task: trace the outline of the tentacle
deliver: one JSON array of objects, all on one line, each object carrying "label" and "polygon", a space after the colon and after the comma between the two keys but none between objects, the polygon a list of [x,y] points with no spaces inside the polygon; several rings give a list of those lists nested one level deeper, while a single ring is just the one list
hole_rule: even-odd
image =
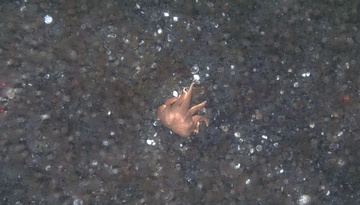
[{"label": "tentacle", "polygon": [[173,97],[168,99],[167,99],[164,104],[167,106],[168,106],[172,104],[178,100],[180,98],[178,97]]},{"label": "tentacle", "polygon": [[176,105],[181,105],[181,107],[188,108],[190,104],[191,96],[194,84],[195,83],[192,83],[187,93],[185,90],[185,88],[184,88],[180,97],[178,101],[175,102]]},{"label": "tentacle", "polygon": [[159,106],[159,107],[157,111],[157,120],[161,120],[163,113],[166,108],[166,105],[163,105]]},{"label": "tentacle", "polygon": [[195,124],[196,122],[196,125],[194,129],[194,132],[197,133],[199,132],[199,126],[201,121],[204,121],[207,127],[209,125],[209,121],[205,116],[201,115],[196,115],[192,117],[192,120]]},{"label": "tentacle", "polygon": [[189,115],[191,116],[195,114],[198,110],[202,108],[206,105],[207,101],[205,101],[201,103],[192,107],[193,108],[189,109],[188,114]]}]

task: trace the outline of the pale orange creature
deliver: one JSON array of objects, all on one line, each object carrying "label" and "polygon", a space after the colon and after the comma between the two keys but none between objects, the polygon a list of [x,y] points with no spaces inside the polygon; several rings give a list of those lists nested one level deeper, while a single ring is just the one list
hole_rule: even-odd
[{"label": "pale orange creature", "polygon": [[209,121],[205,116],[201,115],[194,115],[197,111],[205,106],[207,102],[205,101],[199,104],[194,106],[189,109],[192,91],[193,89],[194,83],[192,83],[187,93],[184,88],[181,95],[178,97],[173,97],[165,101],[165,104],[161,105],[158,109],[157,115],[157,119],[161,121],[164,125],[170,129],[175,133],[182,137],[187,137],[193,132],[198,133],[199,129],[200,122],[204,121],[208,127]]}]

